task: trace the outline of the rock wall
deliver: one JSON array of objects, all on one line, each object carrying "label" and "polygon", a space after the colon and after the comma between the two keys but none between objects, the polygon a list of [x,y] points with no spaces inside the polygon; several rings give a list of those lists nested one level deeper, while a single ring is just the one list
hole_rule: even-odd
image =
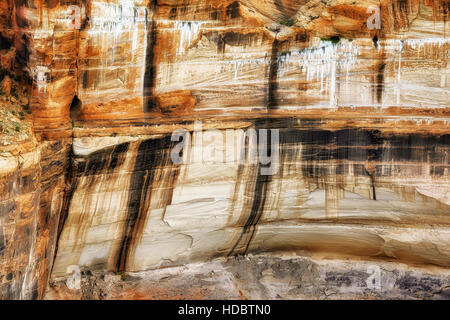
[{"label": "rock wall", "polygon": [[[53,272],[55,277],[63,276],[71,265],[103,269],[116,272],[137,271],[250,252],[292,249],[323,252],[331,256],[350,256],[391,258],[409,262],[433,264],[448,267],[450,263],[450,242],[449,158],[450,138],[449,134],[433,135],[420,133],[394,134],[369,127],[350,129],[346,126],[327,129],[314,121],[285,118],[271,119],[251,119],[250,125],[237,121],[218,131],[195,131],[191,143],[183,152],[186,162],[173,164],[171,153],[175,146],[170,135],[152,137],[78,138],[74,139],[74,158],[72,190]],[[255,151],[248,139],[251,128],[279,130],[279,146],[266,146],[280,156],[272,162],[273,175],[262,175],[267,166],[260,164],[264,153]],[[259,155],[256,162],[250,156],[255,152]]]},{"label": "rock wall", "polygon": [[[449,0],[321,0],[304,1],[208,0],[8,0],[0,3],[0,77],[14,77],[27,96],[22,108],[29,112],[26,137],[18,134],[5,140],[0,131],[0,298],[43,298],[51,268],[53,279],[65,276],[72,265],[112,272],[133,272],[252,252],[286,250],[318,254],[323,258],[373,259],[450,267],[448,216],[450,212],[449,159]],[[264,146],[280,156],[275,175],[260,175],[267,166],[250,161],[252,133],[244,138],[249,129],[279,129],[280,147]],[[170,155],[177,142],[171,141],[171,132],[182,127],[193,133],[192,148],[182,154],[187,163],[175,164]],[[204,130],[219,129],[205,140],[195,128],[194,120],[203,120]],[[200,149],[215,155],[204,163],[199,160]],[[378,29],[376,10],[381,10]],[[2,110],[1,117],[13,117]],[[15,131],[15,121],[7,127]]]},{"label": "rock wall", "polygon": [[[446,34],[448,15],[448,1],[409,0],[405,1],[386,0],[381,2],[380,28],[368,24],[377,1],[328,0],[324,1],[269,1],[262,3],[253,0],[233,1],[199,0],[186,2],[162,0],[66,1],[10,1],[2,5],[2,33],[15,44],[17,68],[27,74],[31,83],[30,102],[37,132],[52,137],[70,134],[70,113],[75,120],[94,121],[127,119],[128,123],[156,117],[164,119],[171,115],[199,113],[213,109],[218,113],[240,110],[266,109],[293,110],[315,109],[315,114],[338,107],[381,107],[385,114],[399,113],[402,108],[413,109],[407,112],[448,112],[448,38]],[[362,113],[372,112],[361,108]]]},{"label": "rock wall", "polygon": [[133,273],[121,274],[110,272],[85,270],[81,272],[80,289],[69,290],[65,282],[60,280],[51,282],[45,299],[189,299],[213,299],[217,300],[240,299],[357,299],[425,299],[448,300],[450,286],[448,269],[441,268],[435,269],[413,267],[405,264],[380,261],[362,261],[324,260],[317,257],[307,257],[284,253],[252,255],[216,259],[206,262],[189,264],[184,266]]},{"label": "rock wall", "polygon": [[54,142],[32,147],[28,146],[25,152],[20,152],[16,154],[5,153],[0,156],[1,170],[0,227],[0,299],[31,299],[42,298],[46,288],[54,256],[59,218],[65,187],[64,182],[68,148],[59,142]]}]

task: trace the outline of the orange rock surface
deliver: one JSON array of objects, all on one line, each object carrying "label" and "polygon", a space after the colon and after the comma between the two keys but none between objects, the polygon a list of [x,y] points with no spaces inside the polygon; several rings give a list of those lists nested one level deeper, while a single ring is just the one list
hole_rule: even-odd
[{"label": "orange rock surface", "polygon": [[[43,298],[50,276],[55,286],[47,297],[70,297],[57,279],[67,277],[68,267],[99,268],[104,272],[138,272],[168,266],[173,267],[241,253],[292,250],[325,255],[319,259],[378,259],[410,264],[434,265],[444,269],[450,267],[450,173],[449,0],[268,0],[5,0],[0,3],[1,120],[5,123],[0,140],[0,298]],[[231,130],[240,140],[243,130],[278,129],[280,133],[280,173],[262,179],[253,163],[192,163],[176,165],[170,161],[171,135],[178,128],[194,133],[197,120],[203,122],[203,130],[216,129],[219,135]],[[203,297],[204,291],[193,289],[184,295],[174,287],[151,287],[164,298]],[[109,297],[154,297],[143,285],[134,291],[128,288]],[[215,144],[193,137],[205,150],[240,149],[233,143]],[[222,297],[245,297],[245,290],[227,289]]]}]

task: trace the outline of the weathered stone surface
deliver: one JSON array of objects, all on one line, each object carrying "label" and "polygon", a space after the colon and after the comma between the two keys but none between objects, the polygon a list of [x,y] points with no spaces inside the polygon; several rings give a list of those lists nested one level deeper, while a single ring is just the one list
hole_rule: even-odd
[{"label": "weathered stone surface", "polygon": [[114,0],[72,0],[63,2],[11,1],[2,6],[2,35],[16,55],[15,69],[25,72],[32,83],[30,94],[36,130],[47,136],[70,135],[70,107],[75,95],[81,102],[78,120],[126,119],[130,122],[163,114],[198,113],[213,109],[217,112],[273,108],[298,112],[303,109],[332,110],[338,106],[359,107],[381,107],[384,113],[399,113],[399,108],[411,109],[415,112],[444,109],[448,116],[448,40],[446,33],[448,14],[448,1],[409,0],[403,1],[386,0],[381,2],[381,29],[369,29],[367,23],[372,5],[379,5],[378,1],[329,0],[325,1],[267,1],[263,3],[251,0],[233,1],[201,0],[191,1],[187,4],[176,1]]},{"label": "weathered stone surface", "polygon": [[138,273],[115,273],[100,271],[82,270],[81,275],[81,285],[79,289],[70,290],[66,284],[67,279],[63,278],[52,281],[46,294],[45,299],[390,299],[423,299],[448,300],[449,275],[448,269],[412,267],[404,264],[374,261],[342,260],[326,260],[318,258],[275,253],[262,255],[216,259],[211,261]]},{"label": "weathered stone surface", "polygon": [[11,83],[11,78],[10,80],[9,76],[5,76],[1,82],[0,84],[0,88],[3,93],[7,95],[10,95],[11,93],[11,88],[12,84]]},{"label": "weathered stone surface", "polygon": [[42,298],[45,291],[54,256],[59,217],[65,188],[64,180],[67,158],[67,148],[59,142],[54,143],[45,143],[31,151],[15,156],[4,154],[0,155],[0,271],[0,299],[31,299]]},{"label": "weathered stone surface", "polygon": [[42,298],[46,288],[55,250],[58,224],[65,187],[64,181],[67,164],[69,147],[67,141],[46,141],[39,144],[33,131],[27,97],[23,96],[21,84],[10,80],[11,95],[3,94],[0,98],[0,251],[0,299],[29,299]]},{"label": "weathered stone surface", "polygon": [[33,256],[36,233],[36,228],[39,205],[39,192],[38,188],[40,176],[39,165],[40,154],[38,150],[16,157],[1,157],[2,187],[0,207],[1,229],[0,245],[1,263],[0,297],[4,299],[29,298],[33,295],[33,275],[31,271],[33,264]]},{"label": "weathered stone surface", "polygon": [[[78,138],[74,140],[73,183],[53,274],[61,277],[71,265],[101,268],[112,271],[136,271],[181,264],[213,257],[272,250],[299,249],[325,253],[331,256],[351,256],[389,258],[418,263],[426,263],[448,267],[450,263],[450,230],[449,165],[448,160],[449,134],[438,136],[414,133],[393,135],[370,127],[355,129],[345,127],[326,130],[310,119],[251,119],[251,125],[242,129],[222,130],[218,138],[211,139],[206,130],[202,139],[196,131],[190,148],[184,150],[187,163],[176,165],[171,161],[170,152],[175,144],[169,136],[141,137],[134,141],[115,138]],[[279,129],[279,165],[273,175],[261,175],[262,164],[250,162],[251,145],[243,142],[245,131],[251,128]],[[247,148],[247,158],[242,158],[241,149]],[[203,159],[196,157],[203,152]]]},{"label": "weathered stone surface", "polygon": [[[67,292],[58,281],[46,297],[123,298],[187,297],[352,298],[445,298],[448,290],[447,270],[450,264],[449,91],[449,0],[313,0],[309,1],[209,0],[51,0],[9,0],[0,2],[0,81],[13,80],[11,89],[1,98],[0,175],[0,298],[42,298],[51,268],[53,280],[66,276],[72,265],[96,272],[85,284],[82,295]],[[149,285],[160,272],[144,270],[178,266],[197,263],[220,256],[288,250],[317,255],[317,269],[305,271],[303,258],[263,257],[269,267],[252,277],[255,263],[232,259],[199,267],[208,269],[219,264],[232,271],[235,283],[247,278],[249,282],[230,287],[224,284],[221,293],[210,295],[207,287],[183,295],[175,284]],[[277,171],[272,175],[260,175],[265,166],[237,159],[244,142],[243,129],[280,129],[279,160]],[[175,129],[195,130],[194,120],[203,120],[204,128],[220,130],[203,141],[197,131],[192,148],[182,155],[190,163],[174,164],[170,155],[176,143],[169,139]],[[371,293],[362,285],[369,259],[380,266],[390,259],[387,291]],[[114,276],[104,283],[98,276],[110,272],[135,272],[144,278],[121,291]],[[298,267],[303,283],[312,290],[297,289],[283,282],[298,274],[288,271]],[[381,6],[381,29],[367,27],[375,6]],[[215,156],[202,164],[198,158],[200,147]],[[429,266],[429,271],[411,271],[401,264]],[[213,281],[228,281],[225,271]],[[213,138],[228,134],[232,137],[221,142]],[[346,263],[339,259],[349,258],[365,260]],[[184,287],[188,278],[179,278]],[[251,271],[240,275],[239,269]]]}]

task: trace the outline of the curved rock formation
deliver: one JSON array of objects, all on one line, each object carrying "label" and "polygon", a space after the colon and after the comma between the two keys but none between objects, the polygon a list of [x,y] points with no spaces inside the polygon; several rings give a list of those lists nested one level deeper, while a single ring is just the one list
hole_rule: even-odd
[{"label": "curved rock formation", "polygon": [[[168,135],[161,137],[142,137],[122,143],[105,138],[75,138],[74,145],[73,181],[64,228],[59,243],[58,254],[53,272],[55,276],[64,275],[69,265],[100,267],[110,271],[136,271],[191,262],[215,256],[241,254],[253,251],[266,251],[288,249],[302,249],[327,252],[333,255],[379,256],[439,265],[446,267],[450,264],[449,240],[450,210],[448,160],[450,135],[398,134],[394,136],[372,128],[326,130],[314,121],[287,119],[255,119],[249,128],[230,129],[213,132],[194,132],[191,144],[184,149],[186,161],[178,165],[172,163],[170,153],[175,145]],[[256,163],[250,158],[252,144],[241,145],[250,127],[279,129],[279,162],[273,175],[262,175],[261,153]],[[102,143],[106,147],[99,150],[89,150],[93,146],[98,149]],[[241,148],[247,148],[247,153],[242,159]],[[434,225],[430,231],[426,225]]]},{"label": "curved rock formation", "polygon": [[[448,279],[445,272],[450,265],[450,196],[449,153],[450,144],[448,0],[310,0],[220,0],[6,0],[0,4],[1,117],[0,152],[0,298],[44,298],[50,273],[54,286],[49,289],[47,297],[70,297],[57,280],[66,278],[73,266],[101,273],[141,272],[168,266],[174,267],[228,256],[232,264],[236,255],[265,252],[268,264],[278,265],[277,251],[294,251],[303,256],[313,254],[322,268],[314,274],[331,287],[337,286],[325,265],[328,258],[349,272],[353,266],[339,263],[345,258],[367,261],[354,264],[355,271],[370,260],[377,264],[436,266],[432,271],[417,271],[402,277],[389,277],[393,297],[443,298],[434,294],[408,294],[402,290],[433,273],[443,272],[429,288],[444,290]],[[297,293],[290,297],[327,297],[317,291]],[[249,289],[249,297],[277,297],[270,290],[261,295]],[[183,133],[184,149],[174,137],[175,130]],[[354,296],[369,297],[368,292],[354,289]],[[109,298],[134,296],[115,292]],[[174,161],[174,150],[178,150],[181,162]],[[184,297],[176,288],[172,297]],[[235,291],[222,295],[234,298]],[[266,272],[277,272],[276,266]]]}]

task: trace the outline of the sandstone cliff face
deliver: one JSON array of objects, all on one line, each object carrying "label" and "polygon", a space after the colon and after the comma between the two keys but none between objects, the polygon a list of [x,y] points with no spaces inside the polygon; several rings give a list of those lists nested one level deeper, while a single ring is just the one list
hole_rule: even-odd
[{"label": "sandstone cliff face", "polygon": [[31,299],[42,298],[47,286],[47,281],[52,264],[56,242],[57,230],[65,186],[64,179],[68,149],[58,142],[56,143],[44,143],[40,146],[27,147],[28,151],[15,153],[17,154],[3,153],[0,158],[1,167],[0,230],[0,298],[5,299]]},{"label": "sandstone cliff face", "polygon": [[[112,271],[136,271],[186,263],[216,256],[286,249],[300,249],[325,252],[330,255],[396,258],[407,261],[448,266],[450,262],[450,236],[448,227],[450,210],[448,156],[450,144],[448,133],[439,137],[421,134],[397,135],[393,136],[371,128],[325,130],[315,122],[281,118],[253,120],[250,127],[280,129],[279,167],[274,175],[261,175],[262,165],[251,161],[249,145],[243,145],[243,128],[217,131],[224,134],[214,140],[205,132],[202,138],[197,131],[193,136],[192,147],[185,150],[186,164],[174,165],[169,155],[175,144],[166,136],[154,138],[144,137],[120,143],[120,139],[100,138],[78,138],[74,140],[74,160],[72,193],[53,271],[55,276],[63,276],[70,265],[99,267]],[[241,148],[246,148],[247,155],[241,159]],[[106,147],[95,151],[89,148],[99,148],[103,143]],[[203,160],[195,157],[203,152]],[[205,159],[213,151],[215,156]]]},{"label": "sandstone cliff face", "polygon": [[396,107],[411,109],[413,113],[438,108],[448,112],[448,41],[446,34],[448,15],[448,2],[419,0],[397,1],[381,1],[380,28],[368,27],[372,8],[379,2],[338,0],[320,1],[226,1],[202,0],[186,3],[178,1],[74,1],[10,2],[3,4],[3,34],[15,44],[17,67],[28,75],[32,84],[30,95],[36,130],[51,136],[57,134],[70,134],[70,108],[75,106],[74,115],[81,120],[129,119],[128,122],[165,115],[197,112],[213,109],[217,112],[257,108],[302,109],[333,109],[337,107],[382,107],[385,113],[400,112]]},{"label": "sandstone cliff face", "polygon": [[46,288],[55,248],[57,227],[64,193],[64,179],[68,149],[67,142],[42,142],[38,144],[34,135],[29,106],[27,97],[22,92],[23,84],[16,81],[20,76],[13,80],[6,74],[1,82],[0,97],[1,108],[0,129],[0,245],[0,297],[4,299],[33,298],[41,298]]},{"label": "sandstone cliff face", "polygon": [[[0,148],[0,257],[0,298],[43,298],[50,270],[54,279],[66,276],[72,265],[101,272],[135,272],[254,252],[291,250],[324,258],[378,259],[448,268],[450,264],[449,91],[448,1],[410,0],[357,1],[341,0],[310,1],[204,0],[180,1],[174,0],[10,0],[0,3],[0,67],[20,77],[21,86],[27,90],[30,123],[28,135]],[[279,161],[275,175],[260,175],[266,166],[251,162],[252,146],[244,134],[250,129],[279,129],[279,148],[267,143],[266,148],[278,153]],[[172,131],[185,127],[193,139],[181,165],[172,162],[171,153],[177,142],[171,141]],[[215,135],[201,138],[193,120],[203,120],[203,130],[218,129]],[[380,6],[380,28],[367,26],[376,7]],[[216,155],[203,163],[196,157],[203,152]],[[406,288],[398,278],[392,288]],[[447,284],[444,276],[432,290]],[[57,289],[50,289],[49,296],[58,297]]]},{"label": "sandstone cliff face", "polygon": [[[420,268],[397,263],[378,261],[350,261],[323,259],[283,253],[273,253],[223,258],[219,258],[212,261],[191,264],[178,267],[124,274],[100,271],[83,271],[80,288],[76,290],[69,290],[63,281],[52,281],[45,299],[216,299],[220,300],[233,299],[431,299],[448,300],[450,295],[449,270]],[[379,281],[375,287],[372,282],[375,269],[379,274]]]}]

